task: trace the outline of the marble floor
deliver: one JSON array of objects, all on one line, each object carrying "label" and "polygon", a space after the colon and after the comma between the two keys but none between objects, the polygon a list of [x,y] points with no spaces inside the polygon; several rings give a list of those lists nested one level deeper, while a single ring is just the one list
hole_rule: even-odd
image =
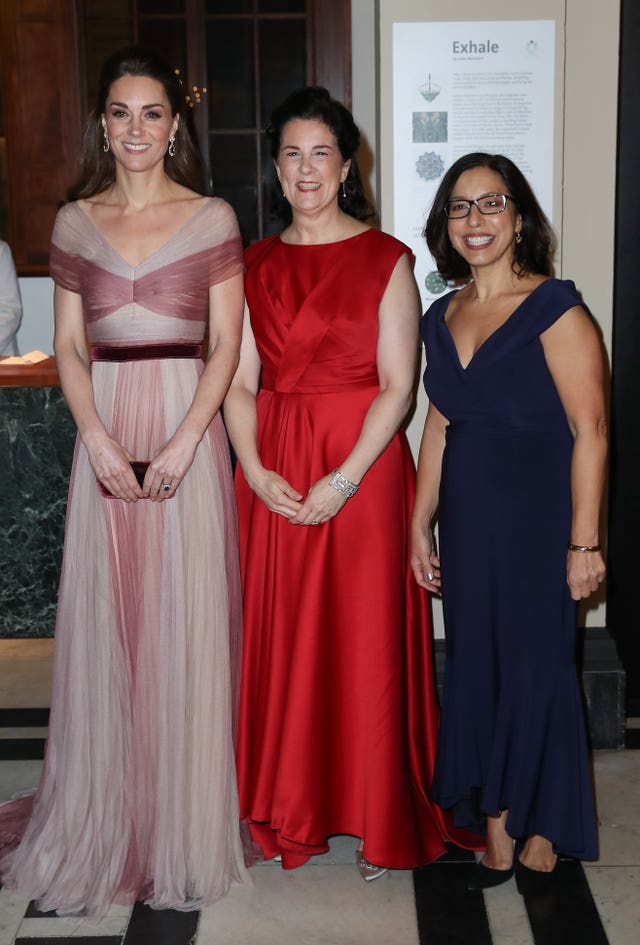
[{"label": "marble floor", "polygon": [[[140,904],[130,908],[114,907],[101,922],[38,913],[33,904],[0,887],[0,945],[379,945],[639,945],[640,931],[640,722],[630,719],[629,751],[595,751],[593,761],[599,819],[600,859],[593,863],[561,861],[554,893],[538,900],[520,897],[512,880],[498,889],[471,893],[465,888],[472,855],[453,849],[437,863],[416,872],[393,871],[366,885],[355,871],[354,856],[356,841],[348,837],[334,838],[329,853],[300,869],[288,873],[272,862],[252,869],[253,887],[233,889],[226,899],[201,913],[155,912]],[[8,641],[0,641],[0,664],[13,667],[0,677],[0,760],[0,795],[0,801],[36,785],[40,769],[47,712],[28,712],[28,706],[47,706],[47,641],[34,641],[24,660],[31,665],[33,686],[25,698],[24,667],[15,667],[15,660],[4,661],[10,648]]]}]

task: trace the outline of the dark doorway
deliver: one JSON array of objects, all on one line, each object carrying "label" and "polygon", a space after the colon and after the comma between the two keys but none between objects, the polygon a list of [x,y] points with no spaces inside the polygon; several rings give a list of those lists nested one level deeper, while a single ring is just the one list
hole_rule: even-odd
[{"label": "dark doorway", "polygon": [[638,565],[640,561],[640,281],[638,277],[638,222],[640,218],[640,105],[637,92],[640,87],[640,5],[634,0],[621,0],[621,45],[620,68],[614,311],[613,325],[609,556],[607,623],[616,640],[620,657],[626,670],[629,715],[640,715],[640,621]]}]

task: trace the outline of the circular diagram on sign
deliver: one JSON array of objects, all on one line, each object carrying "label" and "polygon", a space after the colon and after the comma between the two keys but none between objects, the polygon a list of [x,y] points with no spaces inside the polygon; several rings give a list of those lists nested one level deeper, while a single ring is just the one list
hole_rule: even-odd
[{"label": "circular diagram on sign", "polygon": [[444,163],[440,155],[432,151],[421,154],[416,163],[416,170],[418,175],[426,181],[436,180],[444,174]]},{"label": "circular diagram on sign", "polygon": [[441,295],[448,287],[446,282],[438,271],[431,271],[425,279],[425,287],[431,295]]}]

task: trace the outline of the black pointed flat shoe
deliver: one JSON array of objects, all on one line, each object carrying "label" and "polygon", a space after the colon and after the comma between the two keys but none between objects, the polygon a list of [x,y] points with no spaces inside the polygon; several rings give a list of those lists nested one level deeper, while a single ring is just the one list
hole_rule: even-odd
[{"label": "black pointed flat shoe", "polygon": [[549,871],[534,870],[526,866],[518,859],[516,859],[515,868],[516,883],[518,891],[521,895],[528,897],[537,897],[548,894],[553,890],[559,858],[557,857],[553,869]]},{"label": "black pointed flat shoe", "polygon": [[514,864],[508,869],[497,869],[488,867],[478,861],[473,868],[472,875],[467,883],[467,888],[472,891],[477,891],[499,886],[509,881],[514,874]]}]

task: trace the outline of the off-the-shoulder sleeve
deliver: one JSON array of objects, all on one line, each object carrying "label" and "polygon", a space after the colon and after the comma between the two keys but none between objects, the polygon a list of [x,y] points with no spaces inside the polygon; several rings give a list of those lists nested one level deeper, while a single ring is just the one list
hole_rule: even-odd
[{"label": "off-the-shoulder sleeve", "polygon": [[210,286],[224,281],[244,270],[242,242],[235,214],[229,204],[219,198],[214,198],[211,203],[211,212],[205,216],[206,224],[209,228],[209,233],[211,250],[208,259],[208,282]]},{"label": "off-the-shoulder sleeve", "polygon": [[550,278],[541,284],[535,292],[535,320],[531,321],[532,334],[537,335],[541,334],[549,328],[571,308],[578,306],[582,307],[592,319],[591,313],[579,294],[573,281]]},{"label": "off-the-shoulder sleeve", "polygon": [[82,257],[72,251],[73,231],[69,219],[72,205],[65,205],[57,214],[54,227],[50,249],[49,266],[50,274],[56,285],[76,293],[80,293],[81,279]]}]

